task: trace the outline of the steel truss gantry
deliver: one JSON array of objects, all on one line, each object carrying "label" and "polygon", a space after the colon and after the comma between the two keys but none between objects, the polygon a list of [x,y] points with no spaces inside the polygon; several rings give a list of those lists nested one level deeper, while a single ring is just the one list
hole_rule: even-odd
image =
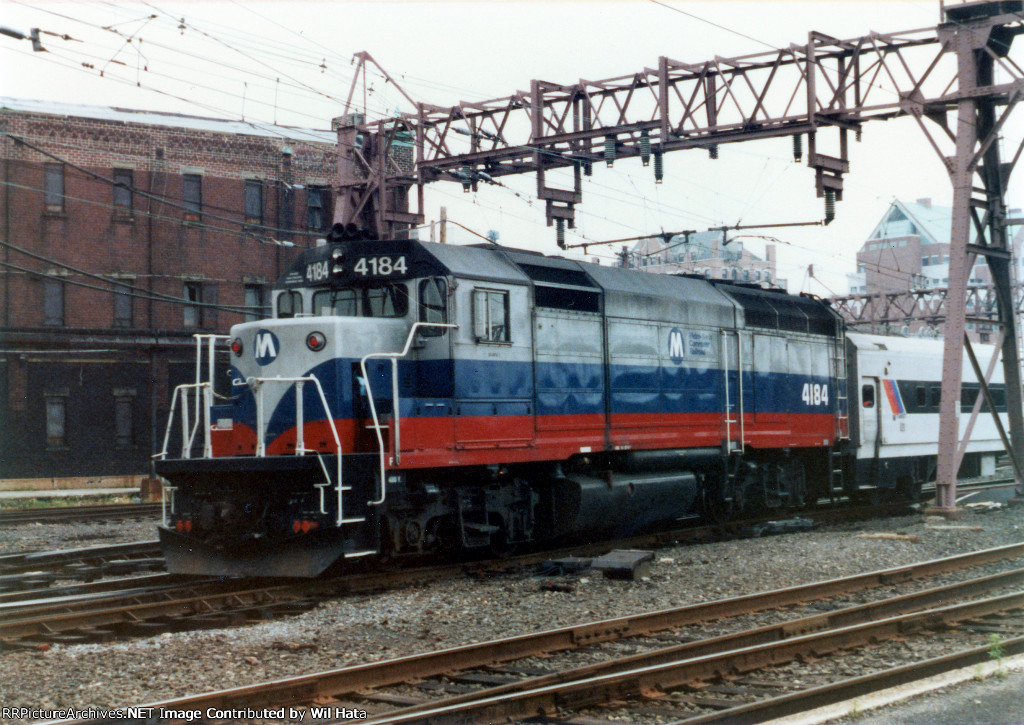
[{"label": "steel truss gantry", "polygon": [[[1010,55],[1013,41],[1024,29],[1024,0],[997,0],[944,6],[939,26],[894,33],[876,33],[845,40],[812,31],[806,43],[755,54],[688,64],[662,56],[654,68],[601,81],[582,80],[569,85],[533,80],[528,90],[493,100],[442,107],[418,102],[416,112],[369,124],[355,122],[339,128],[339,191],[335,220],[366,227],[381,238],[404,236],[411,225],[423,222],[423,185],[440,180],[455,181],[470,189],[509,174],[536,173],[538,198],[545,201],[547,223],[558,226],[560,244],[565,225],[573,227],[575,206],[582,201],[581,176],[591,174],[594,165],[634,157],[653,162],[656,181],[662,177],[665,152],[703,148],[715,159],[720,145],[791,135],[796,160],[803,158],[803,138],[808,140],[806,163],[814,170],[816,195],[825,199],[826,220],[843,191],[843,175],[849,170],[848,136],[869,121],[913,117],[948,170],[954,189],[938,473],[938,509],[955,509],[956,456],[968,273],[978,253],[988,258],[998,299],[996,324],[1002,327],[1004,369],[1011,431],[1011,460],[1024,464],[1024,418],[1022,414],[1017,329],[1014,321],[1004,191],[1021,151],[1021,139],[1006,139],[1017,149],[1008,163],[1001,160],[998,139],[1009,132],[1008,119],[1024,93],[1024,70]],[[412,168],[396,160],[395,141],[407,138],[416,150]],[[408,191],[417,186],[417,212],[408,211]],[[1020,466],[1015,466],[1019,494],[1024,492]],[[821,149],[831,139],[830,154]]]}]

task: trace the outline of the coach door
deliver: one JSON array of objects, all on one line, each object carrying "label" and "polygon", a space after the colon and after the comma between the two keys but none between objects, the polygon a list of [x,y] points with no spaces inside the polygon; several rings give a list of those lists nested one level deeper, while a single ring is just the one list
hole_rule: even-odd
[{"label": "coach door", "polygon": [[879,395],[880,391],[879,379],[875,377],[861,377],[860,384],[860,424],[861,436],[860,445],[862,450],[871,450],[874,458],[878,457],[881,440],[880,433],[881,420]]}]

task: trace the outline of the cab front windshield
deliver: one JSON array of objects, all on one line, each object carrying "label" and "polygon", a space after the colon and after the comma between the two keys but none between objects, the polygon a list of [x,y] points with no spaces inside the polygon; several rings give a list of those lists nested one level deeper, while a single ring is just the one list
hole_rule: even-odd
[{"label": "cab front windshield", "polygon": [[313,314],[319,316],[372,317],[404,317],[408,311],[408,293],[404,284],[384,282],[363,287],[318,291],[313,295]]}]

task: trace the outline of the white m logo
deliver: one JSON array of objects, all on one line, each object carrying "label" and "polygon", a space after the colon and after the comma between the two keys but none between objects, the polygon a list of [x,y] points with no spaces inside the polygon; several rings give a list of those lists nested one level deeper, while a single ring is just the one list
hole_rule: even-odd
[{"label": "white m logo", "polygon": [[677,329],[672,329],[669,335],[669,356],[675,363],[680,363],[684,355],[684,345],[682,332]]},{"label": "white m logo", "polygon": [[267,330],[261,330],[257,332],[255,339],[255,354],[256,362],[260,365],[266,365],[274,361],[277,357],[279,344],[275,335],[271,332]]}]

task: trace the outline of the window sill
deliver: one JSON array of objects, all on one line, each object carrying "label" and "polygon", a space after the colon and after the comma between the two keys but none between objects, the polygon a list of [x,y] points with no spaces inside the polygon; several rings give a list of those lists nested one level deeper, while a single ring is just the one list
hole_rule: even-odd
[{"label": "window sill", "polygon": [[112,216],[112,222],[134,224],[135,220],[134,215],[128,212],[115,212]]},{"label": "window sill", "polygon": [[43,211],[42,217],[48,219],[67,219],[68,217],[66,210],[62,209],[58,210],[47,209]]}]

